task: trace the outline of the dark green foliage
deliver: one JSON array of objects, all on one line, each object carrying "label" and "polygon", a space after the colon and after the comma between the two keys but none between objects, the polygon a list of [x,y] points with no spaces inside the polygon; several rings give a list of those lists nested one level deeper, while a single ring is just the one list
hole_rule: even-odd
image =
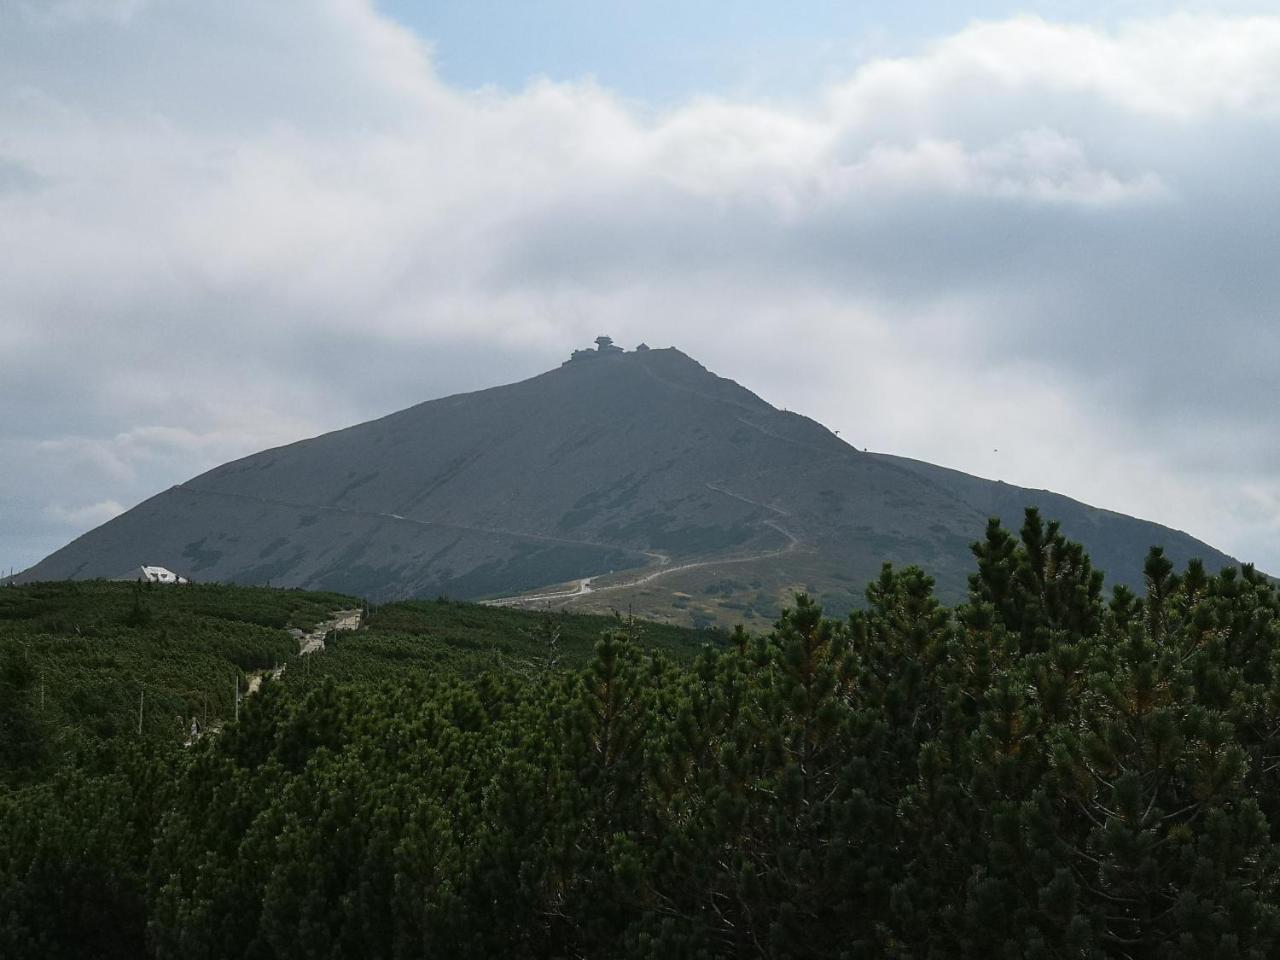
[{"label": "dark green foliage", "polygon": [[[560,633],[564,655],[571,664],[580,665],[591,660],[595,644],[602,632],[624,625],[619,617],[567,613],[535,614],[512,608],[478,606],[474,604],[440,599],[435,601],[415,601],[392,604],[377,608],[368,620],[369,629],[382,634],[398,634],[456,649],[485,652],[485,666],[493,666],[491,654],[495,649],[516,658],[537,659],[543,655],[545,620],[550,615]],[[636,621],[633,625],[646,645],[659,647],[680,655],[693,656],[707,643],[718,645],[724,643],[724,635],[716,632],[701,632],[661,623]]]},{"label": "dark green foliage", "polygon": [[[800,595],[765,637],[738,631],[690,654],[691,636],[629,621],[542,618],[448,603],[392,605],[372,612],[365,630],[343,635],[246,702],[240,721],[188,748],[143,749],[126,738],[43,782],[39,761],[9,776],[33,784],[0,796],[0,953],[6,956],[305,957],[543,957],[1268,958],[1280,953],[1280,760],[1280,594],[1253,570],[1176,569],[1156,550],[1147,558],[1145,595],[1118,588],[1108,597],[1084,553],[1031,512],[1016,539],[994,524],[980,544],[968,602],[943,608],[921,570],[886,567],[848,620],[828,620],[810,598]],[[0,684],[24,697],[33,679],[23,660],[0,662]]]},{"label": "dark green foliage", "polygon": [[0,792],[0,956],[14,957],[73,958],[91,957],[133,958],[145,955],[145,932],[149,907],[145,883],[154,833],[170,797],[177,757],[154,743],[144,750],[129,744],[103,750],[81,769],[62,771],[52,781],[6,796]]},{"label": "dark green foliage", "polygon": [[621,617],[559,613],[538,613],[443,600],[401,602],[374,608],[361,631],[330,636],[324,657],[314,659],[285,677],[291,685],[315,683],[326,677],[342,682],[439,675],[472,676],[497,669],[531,677],[543,673],[554,660],[554,666],[582,666],[590,661],[601,632],[626,628],[643,645],[660,648],[680,657],[693,658],[705,645],[722,646],[728,635],[721,631],[698,630],[645,621],[624,621]]},{"label": "dark green foliage", "polygon": [[26,649],[11,645],[0,649],[0,785],[6,781],[19,783],[36,777],[50,762],[49,730],[41,715],[37,686],[38,674]]},{"label": "dark green foliage", "polygon": [[28,773],[71,758],[97,740],[137,735],[140,707],[143,737],[166,743],[182,741],[194,716],[206,725],[233,716],[236,685],[244,689],[246,673],[282,663],[298,650],[296,641],[281,629],[288,625],[310,627],[340,606],[354,607],[357,602],[340,596],[213,585],[162,586],[103,582],[58,582],[0,589],[0,782],[21,782]]}]

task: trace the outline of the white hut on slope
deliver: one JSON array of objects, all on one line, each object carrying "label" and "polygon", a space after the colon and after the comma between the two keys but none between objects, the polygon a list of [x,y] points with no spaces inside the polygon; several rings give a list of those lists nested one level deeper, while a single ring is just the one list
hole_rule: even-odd
[{"label": "white hut on slope", "polygon": [[161,566],[142,565],[138,570],[137,576],[133,579],[140,581],[165,584],[187,584],[188,580]]}]

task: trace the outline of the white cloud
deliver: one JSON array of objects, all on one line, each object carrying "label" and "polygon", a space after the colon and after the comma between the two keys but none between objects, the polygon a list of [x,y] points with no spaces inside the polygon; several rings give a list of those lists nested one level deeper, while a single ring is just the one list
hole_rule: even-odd
[{"label": "white cloud", "polygon": [[972,26],[910,57],[872,62],[804,105],[699,98],[657,113],[590,83],[534,83],[518,94],[450,90],[433,74],[429,45],[355,0],[319,2],[66,0],[55,21],[0,11],[0,174],[0,231],[0,372],[11,411],[0,437],[25,501],[131,503],[218,461],[444,393],[538,372],[598,333],[680,347],[780,405],[813,413],[856,443],[1060,491],[1172,524],[1280,569],[1280,518],[1260,492],[1277,486],[1278,429],[1248,412],[1275,406],[1273,225],[1280,203],[1269,161],[1280,138],[1280,17],[1179,16],[1130,22],[1113,31],[1028,18]]},{"label": "white cloud", "polygon": [[100,502],[77,507],[68,508],[60,505],[50,505],[44,511],[46,516],[58,523],[78,528],[93,527],[105,522],[124,512],[126,508],[115,500],[106,500]]},{"label": "white cloud", "polygon": [[1153,201],[1167,198],[1167,191],[1160,177],[1150,171],[1125,179],[1090,165],[1080,143],[1049,128],[1022,131],[971,151],[958,141],[923,139],[909,145],[874,144],[857,163],[846,166],[835,174],[836,193],[867,193],[881,198],[886,192],[909,195],[927,192],[966,197],[1105,207],[1132,201]]},{"label": "white cloud", "polygon": [[36,452],[48,465],[79,466],[114,481],[147,483],[160,471],[205,469],[257,450],[289,442],[305,434],[307,421],[278,416],[241,421],[242,408],[232,407],[230,418],[239,421],[234,429],[219,428],[200,433],[179,427],[154,425],[137,427],[110,437],[82,436],[65,436],[38,441],[35,445]]},{"label": "white cloud", "polygon": [[1020,104],[1043,105],[1047,97],[1082,96],[1136,115],[1188,122],[1213,111],[1275,112],[1280,106],[1280,66],[1274,54],[1280,42],[1280,19],[1263,16],[1245,17],[1183,14],[1128,22],[1111,32],[1084,25],[1051,23],[1033,16],[976,25],[935,43],[924,57],[877,61],[832,93],[832,104],[853,127],[877,127],[889,113],[900,126],[924,126],[946,121],[938,106],[966,100],[974,107]]}]

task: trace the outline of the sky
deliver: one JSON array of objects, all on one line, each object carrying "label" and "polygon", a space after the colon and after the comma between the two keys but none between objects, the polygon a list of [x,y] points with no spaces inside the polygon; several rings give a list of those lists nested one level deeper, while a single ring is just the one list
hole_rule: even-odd
[{"label": "sky", "polygon": [[144,498],[227,460],[436,398],[539,374],[603,333],[625,344],[673,345],[781,407],[809,414],[853,443],[1077,498],[1179,528],[1272,572],[1280,572],[1280,322],[1280,177],[1280,18],[1273,3],[885,3],[530,0],[433,5],[399,0],[0,0],[0,539],[0,567],[22,568]]}]

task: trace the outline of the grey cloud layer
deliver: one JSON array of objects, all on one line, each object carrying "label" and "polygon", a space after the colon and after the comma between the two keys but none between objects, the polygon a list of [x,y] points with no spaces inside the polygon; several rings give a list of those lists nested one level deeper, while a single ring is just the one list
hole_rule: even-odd
[{"label": "grey cloud layer", "polygon": [[0,13],[0,369],[9,416],[0,431],[7,482],[0,498],[0,545],[27,563],[109,513],[219,461],[431,397],[536,373],[597,333],[678,346],[782,405],[815,414],[852,441],[1072,495],[1180,527],[1274,570],[1280,569],[1280,431],[1275,424],[1278,187],[1269,169],[1280,132],[1280,18],[1176,17],[1138,21],[1112,32],[1026,19],[972,27],[906,59],[873,62],[807,103],[787,106],[702,99],[657,116],[590,84],[535,83],[518,95],[450,90],[435,78],[426,46],[357,0],[296,3],[80,2],[48,17],[19,4]]}]

